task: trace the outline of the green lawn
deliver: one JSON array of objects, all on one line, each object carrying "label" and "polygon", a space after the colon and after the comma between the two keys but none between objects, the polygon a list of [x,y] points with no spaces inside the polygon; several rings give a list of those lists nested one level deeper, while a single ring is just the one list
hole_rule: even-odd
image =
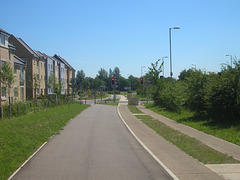
[{"label": "green lawn", "polygon": [[131,113],[132,112],[134,114],[143,114],[143,112],[139,110],[136,106],[137,105],[128,105],[128,107]]},{"label": "green lawn", "polygon": [[[225,154],[219,152],[213,149],[194,138],[188,136],[178,131],[173,129],[157,120],[148,115],[136,115],[136,117],[164,138],[194,158],[201,162],[205,164],[215,164],[240,163],[240,161],[238,161],[231,157]],[[130,108],[133,109],[135,108],[132,106],[128,106],[129,108],[130,111],[133,112]]]},{"label": "green lawn", "polygon": [[104,102],[97,102],[97,104],[107,105],[118,106],[119,103],[118,102],[106,101],[106,103]]},{"label": "green lawn", "polygon": [[163,108],[157,107],[158,106],[153,106],[153,103],[146,103],[145,106],[146,107],[151,110],[157,113],[176,121],[194,128],[217,137],[233,143],[240,146],[240,124],[238,125],[219,124],[213,123],[212,119],[205,119],[194,117],[194,113],[186,110],[183,110],[180,114],[168,111]]},{"label": "green lawn", "polygon": [[18,117],[14,117],[9,119],[0,119],[0,179],[6,179],[30,156],[46,141],[54,134],[58,134],[60,130],[64,127],[69,120],[74,117],[82,111],[88,107],[88,105],[82,105],[75,103],[45,109],[38,112],[32,113]]},{"label": "green lawn", "polygon": [[151,119],[144,119],[143,122],[163,137],[167,140],[169,141],[194,158],[205,164],[223,164],[240,163],[240,161],[238,161],[231,157],[225,154],[219,152],[213,149],[202,143],[194,138],[190,137],[171,128],[162,123],[157,120]]}]

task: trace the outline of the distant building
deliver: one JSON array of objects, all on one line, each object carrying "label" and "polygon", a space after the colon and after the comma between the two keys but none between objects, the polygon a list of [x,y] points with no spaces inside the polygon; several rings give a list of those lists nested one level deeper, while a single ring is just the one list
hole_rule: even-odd
[{"label": "distant building", "polygon": [[70,86],[72,81],[75,81],[75,70],[65,59],[60,56],[55,54],[54,57],[60,61],[65,65],[64,69],[63,66],[62,64],[62,68],[65,70],[63,70],[62,74],[62,76],[64,72],[64,75],[64,79],[66,79],[65,88],[65,90],[67,94],[71,94],[72,92],[72,88]]}]

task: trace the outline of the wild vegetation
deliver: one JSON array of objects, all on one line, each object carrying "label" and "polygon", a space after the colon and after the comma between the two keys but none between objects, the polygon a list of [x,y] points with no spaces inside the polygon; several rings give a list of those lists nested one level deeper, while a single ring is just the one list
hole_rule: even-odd
[{"label": "wild vegetation", "polygon": [[171,111],[180,113],[183,110],[187,109],[193,111],[195,116],[202,117],[206,117],[211,118],[214,122],[218,123],[233,124],[240,124],[240,61],[235,60],[233,68],[229,65],[223,65],[221,72],[217,73],[211,72],[207,72],[199,69],[193,68],[186,70],[182,71],[179,76],[178,80],[171,78],[156,78],[155,74],[162,70],[155,67],[158,64],[152,64],[152,68],[149,68],[149,72],[146,77],[152,78],[151,94],[153,99],[156,106],[163,107]]}]

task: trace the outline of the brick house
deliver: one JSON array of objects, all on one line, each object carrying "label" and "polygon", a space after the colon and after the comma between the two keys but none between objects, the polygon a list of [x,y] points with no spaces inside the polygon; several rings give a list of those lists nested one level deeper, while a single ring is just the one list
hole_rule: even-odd
[{"label": "brick house", "polygon": [[1,83],[0,86],[1,90],[0,105],[4,105],[9,103],[9,100],[11,104],[15,101],[24,101],[26,100],[25,91],[26,93],[25,73],[25,62],[15,55],[16,49],[11,43],[9,43],[10,34],[2,29],[0,27],[0,55],[1,65],[2,65],[7,62],[9,62],[11,66],[14,71],[15,81],[12,88],[10,90],[10,97],[8,97],[8,90]]},{"label": "brick house", "polygon": [[65,69],[66,70],[64,76],[66,80],[65,89],[65,90],[67,94],[71,94],[72,92],[72,88],[68,86],[71,85],[71,81],[74,80],[75,80],[75,70],[65,59],[60,56],[56,54],[53,56],[60,61],[65,64],[64,70]]},{"label": "brick house", "polygon": [[37,54],[33,49],[29,46],[20,38],[18,38],[13,35],[12,34],[9,38],[9,42],[15,46],[16,48],[15,54],[23,60],[25,61],[26,65],[26,95],[27,99],[33,99],[42,94],[44,95],[46,90],[45,75],[45,59]]}]

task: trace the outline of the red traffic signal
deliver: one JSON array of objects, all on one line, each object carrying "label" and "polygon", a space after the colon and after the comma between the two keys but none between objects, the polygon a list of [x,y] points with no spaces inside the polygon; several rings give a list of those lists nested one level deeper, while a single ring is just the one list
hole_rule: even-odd
[{"label": "red traffic signal", "polygon": [[113,77],[111,80],[111,84],[114,85],[115,79]]},{"label": "red traffic signal", "polygon": [[144,85],[143,84],[143,78],[140,78],[140,84]]}]

